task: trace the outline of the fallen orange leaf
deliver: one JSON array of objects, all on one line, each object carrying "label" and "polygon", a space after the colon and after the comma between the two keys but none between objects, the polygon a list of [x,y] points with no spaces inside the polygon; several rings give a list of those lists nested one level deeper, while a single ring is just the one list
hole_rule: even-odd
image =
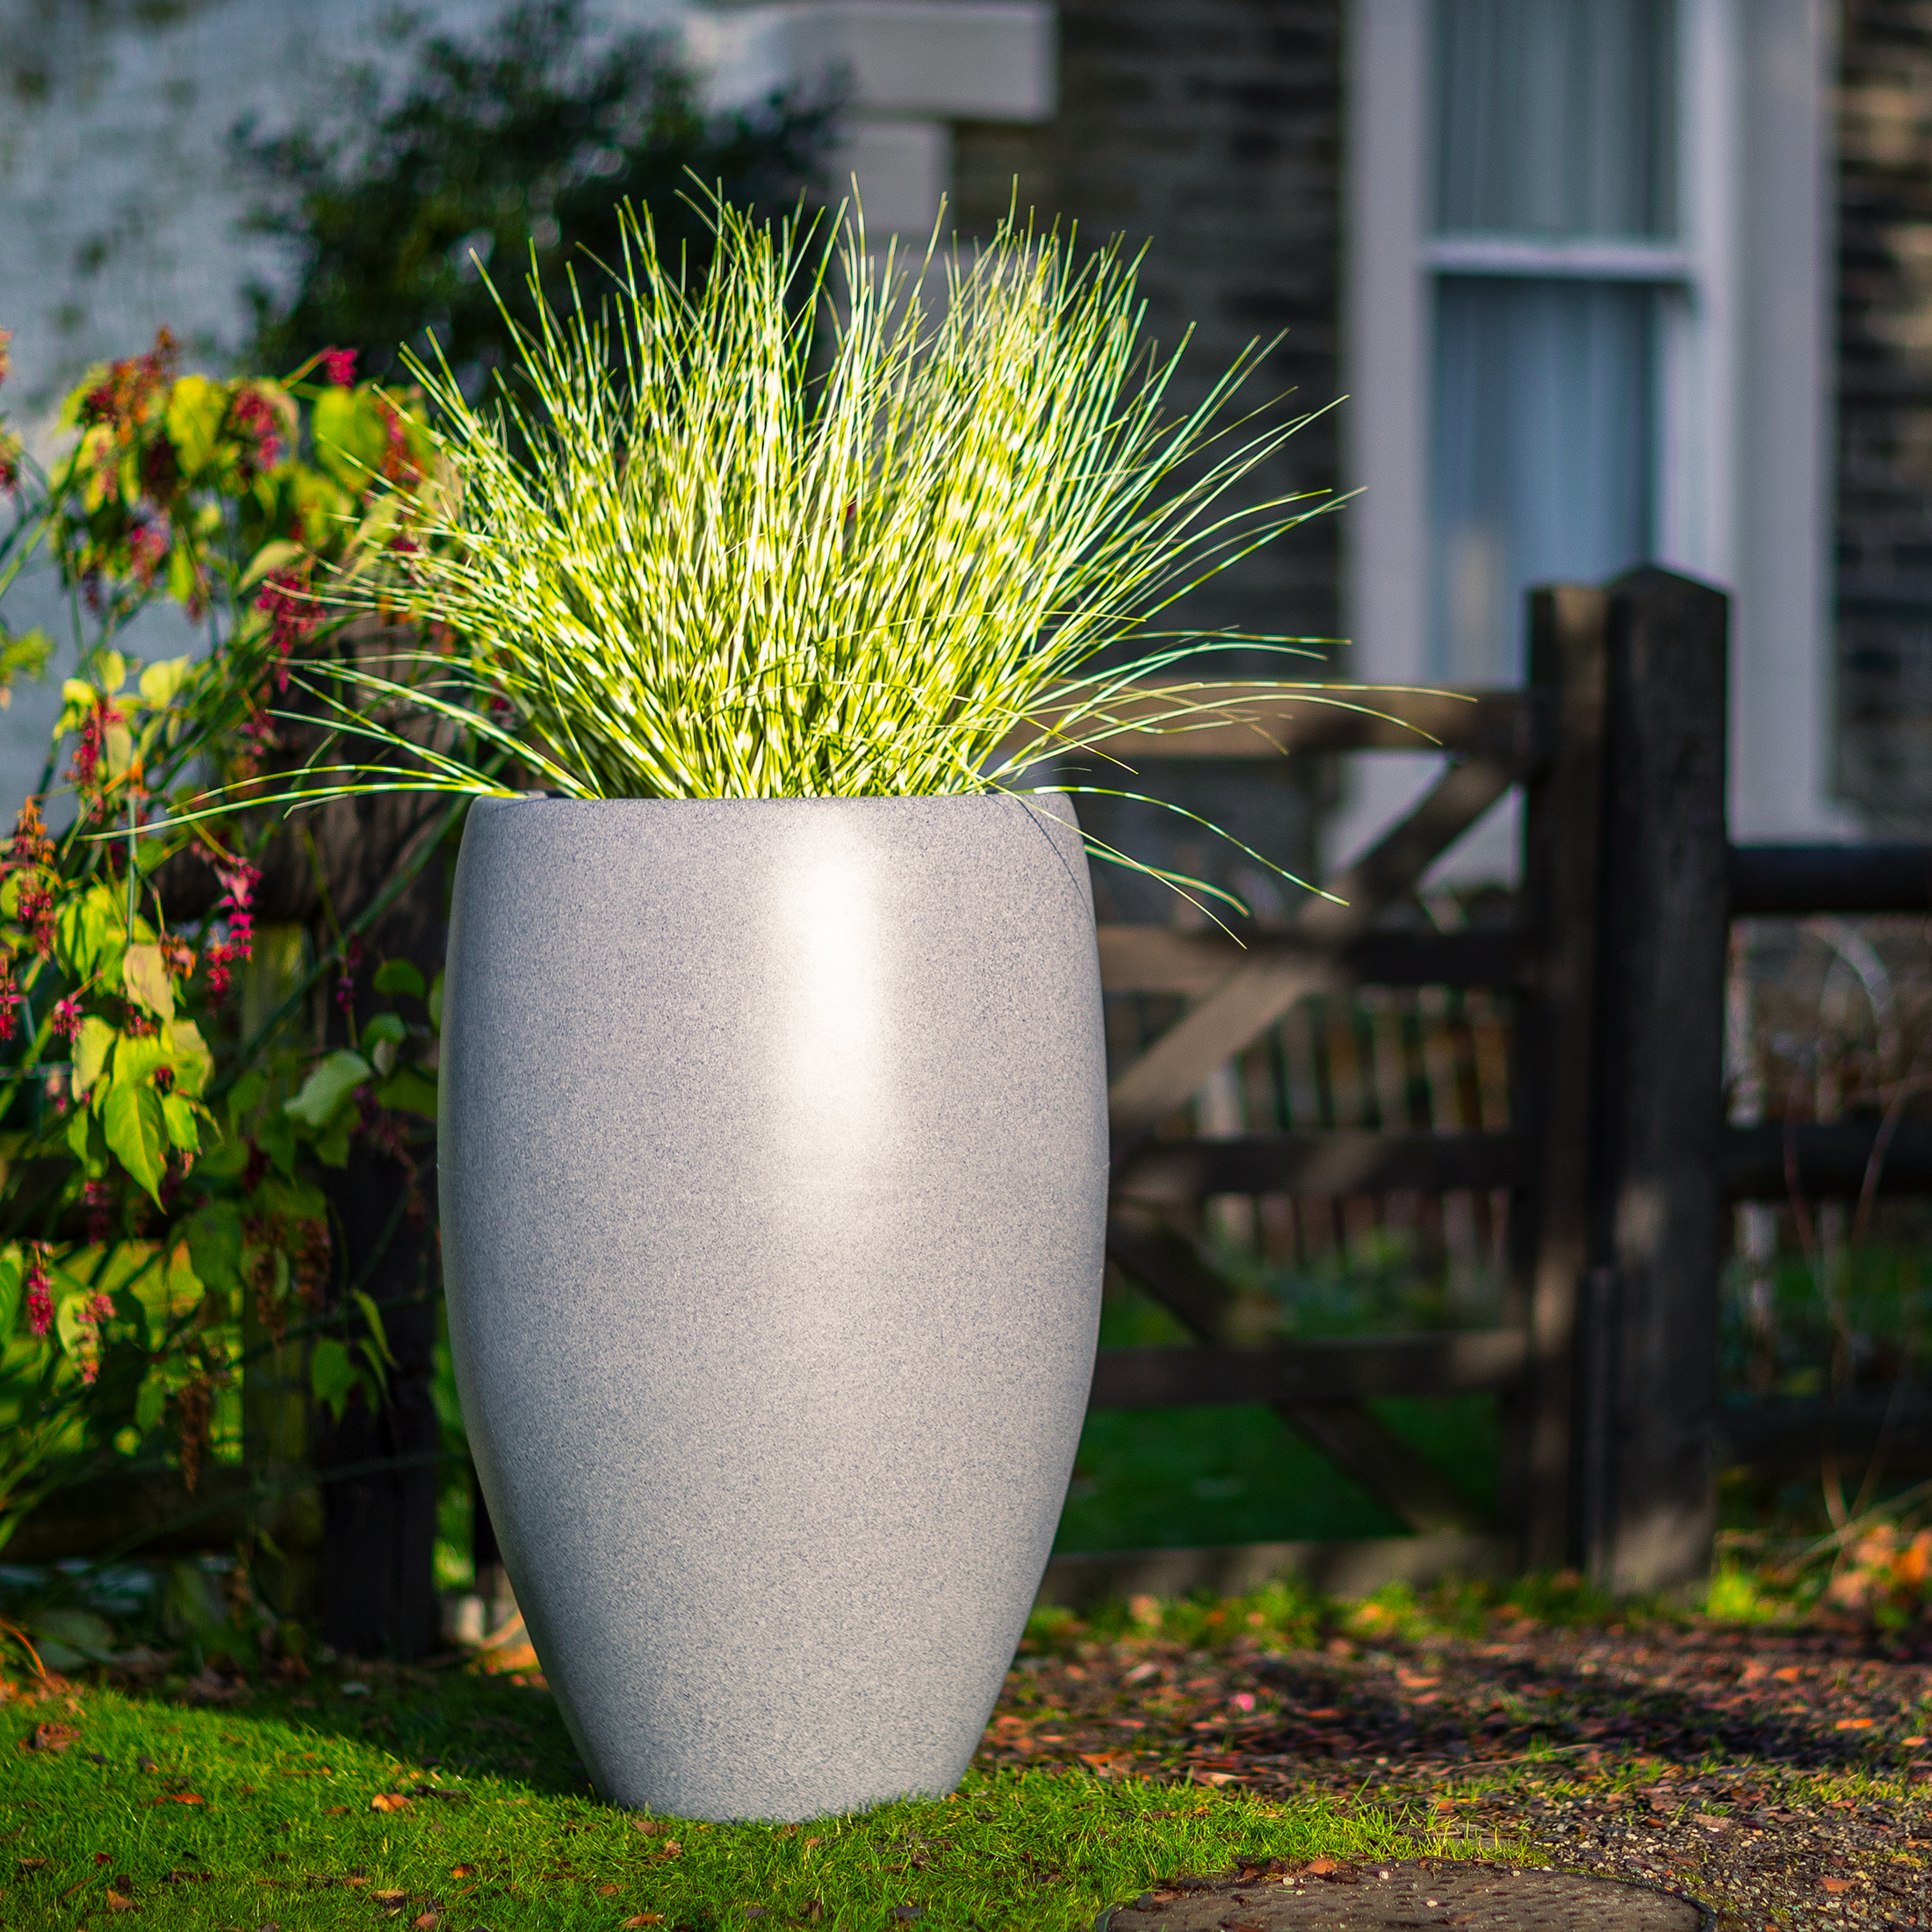
[{"label": "fallen orange leaf", "polygon": [[1310,1862],[1305,1869],[1308,1874],[1318,1876],[1330,1875],[1338,1869],[1337,1862],[1330,1858],[1322,1857]]},{"label": "fallen orange leaf", "polygon": [[1835,1722],[1834,1727],[1835,1731],[1860,1730],[1872,1727],[1875,1720],[1870,1717],[1841,1719]]},{"label": "fallen orange leaf", "polygon": [[629,1932],[629,1928],[648,1927],[661,1923],[665,1914],[655,1913],[640,1913],[633,1915],[622,1921],[621,1926],[624,1932]]},{"label": "fallen orange leaf", "polygon": [[451,1877],[461,1878],[473,1876],[475,1868],[470,1864],[463,1864],[451,1868]]},{"label": "fallen orange leaf", "polygon": [[370,1809],[380,1813],[398,1813],[409,1808],[409,1799],[400,1793],[379,1793],[371,1798]]},{"label": "fallen orange leaf", "polygon": [[609,1896],[615,1895],[620,1889],[618,1885],[613,1883],[598,1887],[597,1892],[599,1896]]},{"label": "fallen orange leaf", "polygon": [[1922,1746],[1927,1742],[1927,1738],[1922,1735],[1914,1735],[1907,1737],[1900,1741],[1903,1746],[1909,1748],[1915,1748]]},{"label": "fallen orange leaf", "polygon": [[1821,1887],[1831,1893],[1842,1892],[1849,1889],[1849,1881],[1842,1878],[1827,1876],[1820,1878]]}]

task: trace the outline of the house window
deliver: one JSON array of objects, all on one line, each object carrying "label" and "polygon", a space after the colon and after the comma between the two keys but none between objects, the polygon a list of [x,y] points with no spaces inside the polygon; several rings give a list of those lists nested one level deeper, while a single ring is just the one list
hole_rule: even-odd
[{"label": "house window", "polygon": [[1538,581],[1598,580],[1655,553],[1659,332],[1664,304],[1681,299],[1689,264],[1678,242],[1675,6],[1670,0],[1433,0],[1431,42],[1431,229],[1422,256],[1432,280],[1428,675],[1454,683],[1511,684],[1523,676],[1523,590]]},{"label": "house window", "polygon": [[[1367,683],[1508,684],[1524,675],[1523,589],[1537,581],[1601,580],[1646,559],[1712,580],[1733,591],[1731,826],[1742,838],[1830,837],[1849,828],[1834,798],[1829,554],[1834,11],[1826,0],[1348,0],[1345,203],[1346,479],[1360,494],[1344,509],[1349,673]],[[1430,759],[1394,754],[1354,760],[1324,846],[1333,864],[1359,851],[1430,782]],[[1505,807],[1449,855],[1447,876],[1497,877],[1514,862]]]}]

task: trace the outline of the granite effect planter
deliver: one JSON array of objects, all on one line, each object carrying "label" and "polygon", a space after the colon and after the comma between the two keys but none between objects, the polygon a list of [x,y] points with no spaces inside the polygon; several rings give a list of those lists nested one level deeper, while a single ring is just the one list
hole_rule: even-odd
[{"label": "granite effect planter", "polygon": [[458,870],[445,991],[440,1180],[451,1335],[469,1438],[520,1608],[584,1762],[607,1799],[691,1817],[798,1819],[954,1785],[977,1743],[1045,1567],[1080,1431],[1097,1339],[1108,1143],[1098,968],[1087,866],[1066,800],[989,797],[683,802],[484,800],[471,811]]}]

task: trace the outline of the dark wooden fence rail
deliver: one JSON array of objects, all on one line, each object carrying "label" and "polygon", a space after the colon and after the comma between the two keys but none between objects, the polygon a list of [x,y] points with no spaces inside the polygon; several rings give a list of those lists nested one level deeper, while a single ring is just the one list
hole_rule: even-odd
[{"label": "dark wooden fence rail", "polygon": [[[1114,1078],[1111,1258],[1197,1337],[1197,1347],[1103,1351],[1092,1386],[1096,1406],[1264,1401],[1417,1533],[1357,1549],[1309,1546],[1057,1557],[1048,1578],[1049,1597],[1248,1576],[1258,1561],[1352,1580],[1579,1561],[1626,1587],[1670,1582],[1703,1566],[1714,1525],[1715,1301],[1722,1208],[1718,1194],[1727,854],[1723,825],[1726,599],[1705,586],[1647,570],[1601,588],[1561,586],[1532,594],[1527,688],[1373,701],[1402,718],[1258,699],[1210,732],[1124,734],[1107,746],[1133,765],[1150,759],[1418,749],[1418,727],[1450,755],[1435,789],[1365,857],[1280,930],[1228,936],[1103,926],[1099,949],[1107,991],[1185,996],[1182,1016]],[[1226,1194],[1344,1196],[1501,1190],[1510,1193],[1508,1280],[1497,1329],[1238,1348],[1224,1331],[1235,1296],[1199,1237],[1203,1202]],[[1368,986],[1489,988],[1512,1009],[1510,1125],[1505,1131],[1175,1135],[1189,1098],[1301,1000]],[[1381,929],[1438,857],[1514,786],[1524,793],[1523,887],[1516,930],[1452,934]],[[1492,1523],[1366,1405],[1373,1397],[1496,1394],[1505,1423],[1501,1509]]]},{"label": "dark wooden fence rail", "polygon": [[[1376,710],[1244,694],[1211,726],[1171,735],[1126,727],[1106,747],[1122,761],[1257,758],[1440,747],[1448,762],[1434,789],[1366,855],[1279,926],[1229,934],[1103,925],[1098,944],[1107,993],[1168,999],[1179,1017],[1118,1066],[1110,1089],[1114,1178],[1107,1247],[1116,1266],[1177,1317],[1192,1345],[1102,1351],[1091,1397],[1101,1408],[1264,1402],[1408,1526],[1409,1536],[1348,1543],[1056,1557],[1042,1595],[1072,1603],[1107,1591],[1246,1586],[1291,1568],[1333,1588],[1575,1562],[1616,1588],[1663,1585],[1701,1573],[1711,1553],[1719,1452],[1777,1467],[1817,1447],[1932,1437],[1932,1417],[1762,1408],[1741,1420],[1718,1416],[1716,1308],[1731,1200],[1932,1188],[1932,1122],[1727,1128],[1721,1095],[1727,928],[1733,916],[1932,910],[1932,849],[1728,846],[1724,827],[1727,600],[1707,586],[1647,569],[1600,588],[1559,586],[1531,594],[1528,686],[1517,690],[1375,696]],[[1490,1329],[1244,1345],[1230,1320],[1238,1298],[1201,1237],[1203,1204],[1232,1197],[1327,1200],[1458,1194],[1507,1201],[1507,1268],[1499,1322]],[[1504,1004],[1509,1015],[1508,1121],[1419,1131],[1380,1114],[1385,1128],[1188,1133],[1194,1097],[1307,999],[1348,1000],[1362,989],[1450,989]],[[1513,788],[1522,794],[1523,873],[1515,927],[1449,934],[1400,927],[1431,863]],[[1504,1449],[1499,1509],[1490,1521],[1368,1405],[1378,1398],[1489,1394],[1499,1399]],[[169,1513],[160,1492],[59,1504],[24,1527],[18,1558],[87,1554]],[[236,1470],[231,1510],[179,1524],[155,1546],[173,1551],[232,1543],[250,1483]]]}]

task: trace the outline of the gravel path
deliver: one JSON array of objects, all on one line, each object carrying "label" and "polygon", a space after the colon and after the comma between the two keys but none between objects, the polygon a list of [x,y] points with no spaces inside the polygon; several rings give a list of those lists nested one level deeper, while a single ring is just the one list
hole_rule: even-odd
[{"label": "gravel path", "polygon": [[1395,1807],[1483,1849],[1516,1844],[1553,1867],[1668,1884],[1714,1908],[1721,1932],[1835,1926],[1932,1928],[1932,1673],[1927,1653],[1879,1652],[1853,1636],[1820,1632],[1773,1633],[1719,1626],[1562,1629],[1516,1620],[1479,1640],[1441,1639],[1282,1652],[1259,1634],[1208,1651],[1153,1640],[1084,1643],[1022,1661],[1011,1675],[978,1758],[983,1764],[1076,1763],[1104,1776],[1151,1775]]}]

